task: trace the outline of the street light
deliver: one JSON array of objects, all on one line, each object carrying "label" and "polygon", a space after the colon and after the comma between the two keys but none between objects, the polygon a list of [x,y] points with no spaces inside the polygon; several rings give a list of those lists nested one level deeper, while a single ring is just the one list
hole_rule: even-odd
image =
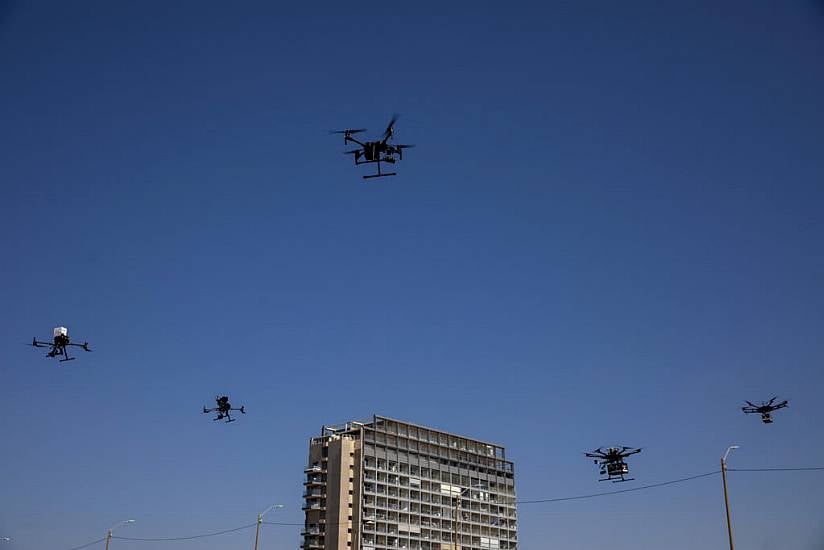
[{"label": "street light", "polygon": [[259,542],[259,534],[261,525],[263,522],[263,516],[267,513],[273,509],[280,509],[284,508],[284,504],[275,504],[270,506],[262,512],[258,514],[257,519],[256,531],[255,544],[255,550],[258,550]]},{"label": "street light", "polygon": [[462,488],[459,492],[456,501],[454,513],[455,513],[454,521],[452,523],[452,533],[451,550],[458,550],[457,542],[456,539],[460,539],[461,535],[460,515],[461,505],[462,505],[461,500],[466,493],[471,490],[469,488]]},{"label": "street light", "polygon": [[731,451],[739,448],[738,444],[729,446],[721,459],[721,469],[723,484],[726,514],[728,530],[729,544],[730,550],[734,550],[733,534],[732,532],[730,510],[727,486],[727,479],[726,475],[727,469],[727,458]]},{"label": "street light", "polygon": [[122,525],[134,523],[136,520],[132,519],[128,519],[120,522],[108,529],[105,548],[108,550],[110,541],[113,536],[113,530],[118,527]]}]

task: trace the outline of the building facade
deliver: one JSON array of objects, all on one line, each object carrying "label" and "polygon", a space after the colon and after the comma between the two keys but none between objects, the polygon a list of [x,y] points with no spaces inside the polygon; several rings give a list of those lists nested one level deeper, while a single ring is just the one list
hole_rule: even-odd
[{"label": "building facade", "polygon": [[513,463],[507,460],[503,446],[375,415],[371,420],[322,427],[320,436],[310,439],[308,464],[305,473],[303,550],[377,550],[392,549],[435,550],[513,550],[517,548],[517,522]]}]

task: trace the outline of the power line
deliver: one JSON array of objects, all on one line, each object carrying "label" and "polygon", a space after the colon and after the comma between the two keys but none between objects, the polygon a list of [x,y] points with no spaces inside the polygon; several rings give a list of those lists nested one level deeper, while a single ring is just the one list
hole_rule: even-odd
[{"label": "power line", "polygon": [[[529,500],[519,500],[514,504],[528,504],[547,503],[587,499],[618,494],[633,492],[667,486],[699,479],[719,474],[720,470],[710,472],[658,483],[624,489],[581,495]],[[113,539],[136,542],[167,542],[192,540],[218,536],[256,527],[256,522],[238,527],[215,532],[201,534],[183,537],[143,538],[112,536]],[[824,467],[800,467],[798,468],[729,468],[728,471],[736,472],[785,472],[824,471]],[[264,525],[283,526],[296,526],[303,527],[306,523],[300,522],[274,522],[262,521]],[[81,550],[107,540],[105,537],[79,546],[73,547],[65,550]],[[330,522],[325,525],[345,525],[350,522]]]},{"label": "power line", "polygon": [[799,471],[824,471],[824,467],[803,467],[799,468],[728,468],[728,471],[749,472],[776,472]]},{"label": "power line", "polygon": [[83,545],[74,547],[66,550],[80,550],[88,547],[102,542],[106,540],[106,536],[97,540],[87,543]]},{"label": "power line", "polygon": [[184,537],[152,538],[138,538],[114,536],[111,538],[122,540],[137,542],[152,542],[175,541],[181,541],[199,539],[222,535],[255,527],[256,523],[246,525],[221,531]]},{"label": "power line", "polygon": [[605,492],[574,496],[542,499],[530,500],[524,500],[516,501],[516,504],[526,504],[545,503],[586,499],[617,494],[637,491],[671,485],[719,474],[721,470],[716,470],[711,472],[664,482],[637,487]]}]

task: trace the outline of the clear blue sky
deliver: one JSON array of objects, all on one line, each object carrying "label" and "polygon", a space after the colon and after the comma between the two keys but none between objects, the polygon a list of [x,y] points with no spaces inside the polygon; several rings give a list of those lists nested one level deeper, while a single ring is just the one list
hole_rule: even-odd
[{"label": "clear blue sky", "polygon": [[[139,522],[118,532],[133,537],[179,536],[244,525],[271,502],[286,503],[270,520],[301,521],[301,484],[308,439],[323,425],[378,413],[502,443],[517,466],[519,498],[566,496],[608,489],[581,452],[614,443],[646,447],[631,463],[638,485],[711,471],[729,443],[742,445],[730,461],[737,467],[822,465],[824,218],[824,4],[808,0],[583,2],[441,6],[407,2],[316,2],[284,8],[273,2],[0,2],[0,318],[3,413],[0,417],[0,536],[13,536],[12,550],[61,550],[101,537],[110,525],[131,516]],[[726,535],[719,477],[682,485],[587,501],[523,506],[519,510],[522,549],[722,548]],[[735,474],[730,479],[739,547],[824,549],[821,507],[824,474]],[[362,125],[379,134],[393,110],[401,113],[396,138],[419,145],[399,165],[400,176],[364,184],[332,128]],[[62,367],[23,345],[60,323],[96,350]],[[194,543],[122,543],[111,550],[251,549],[252,530]],[[248,406],[248,414],[232,426],[213,423],[199,411],[219,391]],[[740,413],[742,399],[765,399],[777,394],[792,401],[770,427]],[[264,548],[298,548],[299,527],[265,527]]]}]

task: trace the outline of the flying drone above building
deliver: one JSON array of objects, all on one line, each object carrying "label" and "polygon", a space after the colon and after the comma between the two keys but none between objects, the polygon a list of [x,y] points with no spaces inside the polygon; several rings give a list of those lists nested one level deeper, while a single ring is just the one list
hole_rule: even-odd
[{"label": "flying drone above building", "polygon": [[608,476],[598,481],[611,481],[614,483],[634,480],[623,477],[629,474],[629,469],[624,459],[629,456],[641,452],[641,448],[634,449],[634,448],[624,446],[622,447],[599,448],[590,453],[585,453],[585,456],[596,459],[593,461],[599,465],[600,474]]},{"label": "flying drone above building", "polygon": [[403,150],[415,145],[397,144],[390,143],[394,136],[394,126],[399,115],[393,115],[382,137],[375,141],[361,141],[351,136],[366,131],[365,128],[334,131],[330,133],[344,135],[344,144],[348,145],[350,142],[359,145],[358,149],[347,151],[343,154],[353,154],[356,165],[373,163],[377,165],[377,173],[363,176],[364,179],[397,175],[395,172],[381,172],[381,163],[394,164],[403,158]]},{"label": "flying drone above building", "polygon": [[82,344],[71,343],[68,334],[67,327],[56,327],[53,331],[53,338],[52,342],[46,342],[38,341],[35,336],[32,342],[32,346],[37,347],[51,347],[50,351],[45,355],[52,357],[62,356],[63,358],[58,361],[62,362],[77,359],[74,357],[69,357],[67,350],[68,346],[74,346],[79,347],[88,352],[93,351],[89,349],[89,345],[86,341]]},{"label": "flying drone above building", "polygon": [[245,414],[245,407],[233,408],[230,403],[228,396],[216,396],[215,399],[217,406],[212,408],[203,407],[203,413],[206,414],[216,412],[217,416],[212,420],[217,421],[225,419],[225,422],[232,422],[236,420],[230,417],[230,411],[239,411],[243,414]]},{"label": "flying drone above building", "polygon": [[771,415],[771,413],[777,410],[788,406],[788,402],[787,400],[777,403],[775,403],[777,396],[776,396],[766,402],[762,402],[761,406],[758,406],[746,400],[747,405],[741,408],[745,414],[760,414],[763,423],[768,424],[773,422]]}]

